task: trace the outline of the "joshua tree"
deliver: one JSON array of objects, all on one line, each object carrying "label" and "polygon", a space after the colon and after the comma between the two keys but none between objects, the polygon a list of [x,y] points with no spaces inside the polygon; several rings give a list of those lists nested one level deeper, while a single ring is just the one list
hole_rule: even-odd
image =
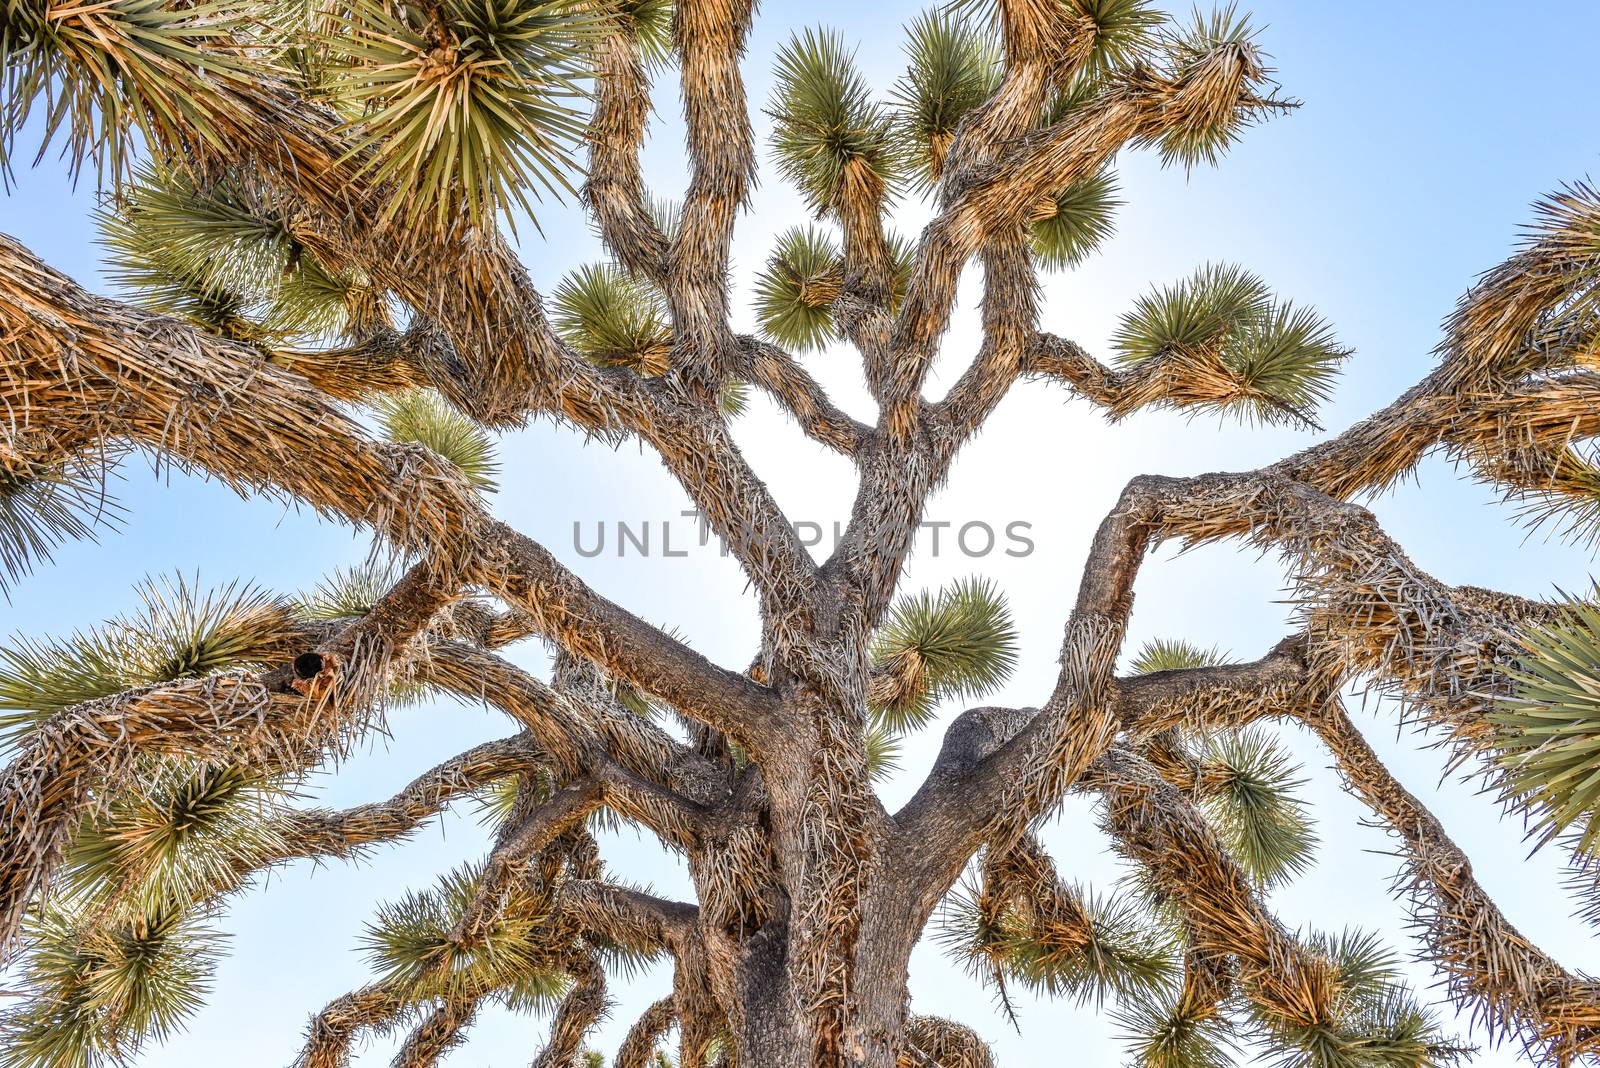
[{"label": "joshua tree", "polygon": [[[202,997],[220,900],[295,857],[350,858],[402,837],[445,806],[474,796],[497,813],[497,841],[483,862],[379,909],[368,936],[377,974],[314,1016],[300,1064],[340,1066],[363,1031],[408,1028],[397,1065],[430,1065],[463,1037],[482,1003],[555,1008],[540,1067],[597,1063],[584,1041],[606,1004],[606,970],[641,958],[671,961],[673,988],[628,1034],[617,1064],[975,1068],[993,1061],[973,1030],[908,1005],[907,958],[930,925],[986,980],[1113,1003],[1141,1065],[1222,1065],[1238,1043],[1286,1063],[1348,1068],[1449,1063],[1462,1055],[1368,937],[1290,933],[1266,907],[1266,890],[1303,868],[1312,839],[1269,721],[1300,722],[1324,741],[1347,785],[1393,831],[1405,868],[1397,884],[1450,999],[1538,1061],[1564,1065],[1600,1050],[1600,984],[1566,970],[1507,923],[1441,825],[1369,750],[1340,703],[1354,682],[1391,695],[1582,867],[1595,839],[1600,610],[1443,584],[1418,570],[1359,504],[1440,451],[1542,517],[1588,533],[1600,518],[1600,473],[1583,451],[1600,427],[1595,343],[1600,197],[1583,185],[1546,199],[1524,248],[1469,291],[1444,329],[1437,370],[1372,417],[1259,471],[1134,479],[1099,528],[1065,622],[1058,682],[1033,708],[971,707],[950,722],[937,762],[906,805],[888,812],[872,786],[897,737],[928,722],[935,703],[978,699],[1010,670],[1014,634],[999,593],[980,579],[917,595],[896,588],[927,498],[1009,389],[1052,382],[1120,417],[1155,406],[1309,425],[1345,353],[1324,321],[1237,267],[1211,266],[1138,302],[1123,319],[1110,365],[1040,326],[1036,272],[1076,264],[1109,232],[1116,155],[1149,148],[1182,167],[1212,164],[1247,126],[1285,109],[1251,29],[1232,12],[1174,21],[1136,0],[1009,0],[930,13],[910,26],[907,71],[888,99],[876,100],[835,35],[804,31],[782,51],[772,100],[775,163],[818,217],[782,238],[757,285],[760,337],[730,326],[729,245],[757,159],[739,65],[753,10],[742,0],[350,0],[346,3],[5,0],[0,128],[9,150],[29,113],[75,171],[92,164],[106,193],[101,223],[128,300],[96,297],[0,236],[0,559],[10,580],[108,515],[101,472],[133,452],[368,529],[391,564],[339,575],[298,600],[238,587],[148,586],[143,610],[64,638],[16,640],[0,668],[8,765],[0,779],[0,940],[22,995],[3,1012],[5,1065],[93,1065],[134,1052],[180,1023]],[[595,592],[548,551],[492,516],[492,432],[542,417],[655,451],[745,573],[761,610],[749,665],[717,665]],[[1300,606],[1296,631],[1248,664],[1171,642],[1123,656],[1135,575],[1153,546],[1225,539],[1282,556]],[[290,789],[379,723],[387,701],[450,692],[503,710],[519,732],[449,758],[391,799],[340,812],[296,806]],[[746,390],[759,390],[858,474],[848,527],[833,554],[817,563],[729,434]],[[500,229],[581,173],[581,198],[613,261],[569,276],[544,305]],[[1034,831],[1073,792],[1085,793],[1138,878],[1111,897],[1064,881]],[[680,79],[691,180],[676,207],[649,198],[639,170],[653,75],[674,64]],[[598,856],[595,820],[633,822],[685,858],[696,900],[675,902],[629,887]],[[923,397],[965,266],[982,266],[982,346],[942,400]],[[878,412],[869,425],[832,404],[796,354],[827,342],[855,351]],[[914,241],[886,230],[890,206],[906,195],[929,198],[934,217]],[[551,677],[539,680],[495,651],[534,636],[555,650]]]}]

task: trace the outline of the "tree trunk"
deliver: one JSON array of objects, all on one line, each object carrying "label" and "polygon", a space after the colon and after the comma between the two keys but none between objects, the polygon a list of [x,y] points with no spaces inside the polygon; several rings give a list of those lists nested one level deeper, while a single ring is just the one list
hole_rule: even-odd
[{"label": "tree trunk", "polygon": [[829,959],[831,967],[849,976],[848,994],[837,1007],[812,1008],[792,994],[798,988],[790,961],[803,959],[808,947],[784,945],[780,970],[747,968],[737,1037],[740,1064],[776,1068],[895,1068],[902,1048],[908,1000],[907,989],[909,955],[915,940],[906,910],[875,901],[866,913],[853,959]]},{"label": "tree trunk", "polygon": [[908,962],[926,913],[919,903],[928,895],[904,884],[904,873],[892,861],[893,825],[870,789],[858,732],[838,727],[866,719],[864,698],[857,698],[846,713],[810,692],[800,703],[816,733],[793,741],[784,756],[765,765],[771,808],[771,834],[788,914],[742,942],[737,1033],[741,1065],[781,1068],[895,1068],[901,1048],[906,1019]]}]

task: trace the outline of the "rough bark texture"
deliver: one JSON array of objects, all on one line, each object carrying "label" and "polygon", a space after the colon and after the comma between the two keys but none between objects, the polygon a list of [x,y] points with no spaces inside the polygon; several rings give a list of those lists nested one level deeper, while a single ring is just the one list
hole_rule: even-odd
[{"label": "rough bark texture", "polygon": [[[156,754],[186,753],[296,774],[360,737],[396,678],[490,703],[523,731],[445,761],[388,802],[286,816],[281,849],[242,866],[217,896],[294,857],[348,857],[404,835],[449,802],[512,775],[519,785],[495,846],[431,971],[376,983],[330,1004],[314,1019],[300,1064],[335,1068],[362,1030],[412,1026],[396,1064],[430,1065],[464,1036],[492,983],[448,982],[450,967],[533,915],[539,962],[571,980],[535,1065],[566,1068],[607,1006],[602,961],[616,947],[673,962],[674,991],[634,1026],[616,1064],[641,1068],[674,1025],[683,1068],[993,1068],[983,1041],[962,1025],[910,1011],[907,964],[937,907],[972,867],[996,908],[1028,887],[1065,945],[1089,945],[1088,914],[1059,881],[1032,833],[1074,789],[1100,797],[1107,830],[1178,911],[1186,936],[1183,1004],[1207,1017],[1235,984],[1265,1013],[1316,1021],[1337,1013],[1329,963],[1278,923],[1186,793],[1196,772],[1161,755],[1168,733],[1295,717],[1325,739],[1350,787],[1393,827],[1407,851],[1407,893],[1452,996],[1559,1064],[1600,1045],[1600,988],[1524,941],[1489,902],[1439,823],[1386,773],[1337,706],[1337,693],[1358,678],[1384,687],[1473,758],[1487,743],[1486,696],[1504,692],[1515,627],[1549,616],[1546,606],[1438,582],[1415,567],[1355,499],[1393,484],[1436,448],[1512,494],[1553,509],[1591,492],[1562,459],[1600,428],[1592,351],[1551,338],[1548,319],[1589,283],[1554,231],[1484,280],[1451,323],[1439,369],[1388,408],[1326,441],[1259,471],[1134,479],[1098,529],[1065,620],[1059,678],[1034,708],[974,708],[953,719],[934,767],[906,806],[891,814],[872,790],[867,741],[875,706],[899,684],[871,656],[928,499],[1010,388],[1031,376],[1059,383],[1118,418],[1143,407],[1222,407],[1252,396],[1211,353],[1177,350],[1113,371],[1076,343],[1040,332],[1027,213],[1128,147],[1163,146],[1175,132],[1239,126],[1273,107],[1254,47],[1229,41],[1179,64],[1134,62],[1059,122],[1039,123],[1040,109],[1091,62],[1095,28],[1063,4],[999,3],[1005,65],[997,89],[938,145],[937,213],[918,241],[904,295],[894,299],[884,189],[864,166],[847,172],[831,210],[845,240],[833,311],[881,408],[871,427],[838,409],[790,352],[732,331],[728,279],[731,233],[754,176],[754,147],[739,66],[753,10],[738,0],[679,0],[671,33],[682,77],[691,176],[677,228],[666,234],[649,213],[638,161],[650,100],[649,71],[630,32],[602,34],[585,201],[616,261],[662,290],[672,326],[668,373],[592,367],[551,329],[528,277],[492,228],[401,233],[334,115],[284,85],[217,82],[217,135],[182,142],[198,174],[247,162],[286,204],[304,246],[369,276],[411,306],[415,323],[330,350],[273,352],[85,291],[0,236],[0,473],[14,479],[102,450],[132,447],[251,492],[276,494],[362,528],[421,561],[364,617],[346,624],[293,627],[251,659],[268,667],[152,685],[58,712],[27,737],[0,778],[0,942],[8,951],[54,878],[77,822]],[[632,437],[655,450],[748,575],[763,620],[750,670],[722,668],[592,590],[543,547],[495,519],[457,471],[425,449],[379,443],[336,403],[429,384],[478,421],[508,427],[545,414],[610,440]],[[1140,566],[1156,545],[1225,540],[1282,555],[1303,607],[1301,628],[1253,663],[1117,676]],[[732,378],[761,388],[814,440],[854,462],[859,487],[839,550],[819,567],[733,441],[715,401]],[[600,862],[584,821],[601,811],[644,827],[686,860],[698,900],[670,902],[623,885]],[[922,399],[966,265],[983,266],[982,347],[943,402]],[[560,650],[552,679],[537,680],[493,651],[534,634]],[[676,734],[631,710],[624,691],[649,697],[680,717]],[[1600,221],[1600,204],[1567,202],[1570,230]]]}]

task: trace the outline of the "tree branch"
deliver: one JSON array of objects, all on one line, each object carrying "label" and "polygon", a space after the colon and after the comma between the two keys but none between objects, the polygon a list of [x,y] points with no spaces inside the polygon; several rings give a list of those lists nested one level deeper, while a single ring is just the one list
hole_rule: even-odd
[{"label": "tree branch", "polygon": [[500,740],[481,744],[423,773],[390,799],[341,810],[313,809],[292,812],[281,818],[282,834],[286,847],[282,854],[255,864],[253,870],[292,859],[320,857],[347,859],[362,854],[376,844],[405,837],[456,799],[478,791],[503,777],[537,768],[542,754],[526,732]]},{"label": "tree branch", "polygon": [[[0,364],[0,397],[23,416],[23,433],[41,411],[54,425],[75,426],[78,444],[125,437],[181,464],[200,467],[239,490],[282,491],[328,514],[377,530],[396,544],[447,562],[463,581],[475,581],[527,611],[540,633],[760,749],[762,719],[776,708],[772,695],[741,674],[716,668],[698,654],[593,592],[541,546],[488,517],[475,493],[455,469],[419,447],[378,445],[308,384],[264,363],[258,351],[197,332],[167,318],[87,295],[7,238],[0,237],[0,323],[5,323],[7,360]],[[762,518],[733,543],[763,580],[771,602],[793,605],[811,582],[812,562],[764,489],[751,486],[750,476],[718,467],[702,482],[723,486],[740,505],[708,515],[721,527],[738,524],[754,501]],[[702,454],[674,439],[669,466],[700,468],[732,447],[719,423],[716,450]],[[328,455],[341,457],[336,469],[322,462]]]},{"label": "tree branch", "polygon": [[391,1062],[392,1068],[433,1068],[444,1055],[461,1044],[476,1014],[478,1004],[476,1000],[448,1000],[441,1003],[412,1031]]},{"label": "tree branch", "polygon": [[604,972],[592,955],[580,958],[572,967],[576,983],[555,1014],[547,1043],[533,1061],[531,1068],[567,1068],[574,1064],[587,1035],[609,1010]]},{"label": "tree branch", "polygon": [[637,43],[621,30],[607,33],[596,49],[595,67],[596,95],[591,125],[589,164],[582,196],[597,222],[607,247],[624,267],[660,286],[667,283],[669,243],[649,211],[639,160],[650,108],[648,79]]},{"label": "tree branch", "polygon": [[657,1068],[653,1058],[658,1044],[676,1020],[677,1012],[673,996],[668,996],[653,1003],[633,1024],[619,1047],[612,1068]]},{"label": "tree branch", "polygon": [[1300,717],[1318,735],[1334,757],[1346,789],[1366,802],[1401,842],[1406,872],[1394,884],[1404,894],[1415,928],[1426,945],[1426,959],[1441,976],[1456,1004],[1473,1012],[1495,1036],[1516,1033],[1542,1060],[1563,1064],[1600,1051],[1600,982],[1570,973],[1513,926],[1473,876],[1471,862],[1423,803],[1396,781],[1353,724],[1336,697]]},{"label": "tree branch", "polygon": [[0,778],[0,957],[11,951],[26,908],[43,891],[82,812],[132,768],[140,753],[159,752],[214,756],[263,764],[277,771],[304,768],[362,728],[352,717],[370,707],[392,656],[454,592],[426,565],[418,565],[369,613],[313,652],[297,657],[293,671],[279,669],[259,674],[235,671],[207,678],[136,689],[59,712],[31,731]]},{"label": "tree branch", "polygon": [[865,447],[873,431],[835,406],[820,386],[794,357],[777,346],[743,334],[737,339],[740,361],[735,370],[738,375],[765,392],[795,419],[807,436],[843,455],[854,456]]},{"label": "tree branch", "polygon": [[674,7],[674,42],[680,62],[683,105],[692,178],[684,200],[679,230],[669,253],[667,295],[674,323],[675,345],[683,349],[682,365],[702,368],[717,383],[732,355],[726,271],[733,226],[755,172],[753,140],[739,64],[754,7],[746,0],[684,0]]},{"label": "tree branch", "polygon": [[[896,320],[891,344],[897,360],[884,420],[892,436],[908,436],[916,419],[920,391],[953,307],[957,282],[964,265],[996,233],[1021,229],[1034,205],[1045,196],[1096,173],[1124,144],[1157,138],[1178,113],[1165,111],[1167,102],[1182,94],[1188,74],[1166,75],[1138,68],[1118,84],[1103,91],[1060,123],[1018,137],[986,165],[965,176],[958,190],[947,191],[944,209],[924,229],[908,290]],[[1238,108],[1247,111],[1267,105],[1250,97],[1225,96],[1207,102],[1220,120]]]}]

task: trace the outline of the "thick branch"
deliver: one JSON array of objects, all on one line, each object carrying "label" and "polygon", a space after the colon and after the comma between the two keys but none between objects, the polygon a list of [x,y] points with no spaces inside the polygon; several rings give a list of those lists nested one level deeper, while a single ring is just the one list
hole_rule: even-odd
[{"label": "thick branch", "polygon": [[613,1068],[656,1068],[654,1057],[658,1044],[676,1020],[677,1013],[674,997],[668,996],[653,1003],[637,1020],[632,1026],[618,1049]]},{"label": "thick branch", "polygon": [[609,1007],[603,970],[591,955],[574,964],[573,973],[576,983],[562,1002],[552,1022],[550,1036],[546,1044],[532,1063],[531,1068],[567,1068],[575,1063],[586,1036],[607,1012]]},{"label": "thick branch", "polygon": [[[935,901],[955,879],[968,858],[988,839],[995,813],[1005,812],[1001,798],[1030,755],[1012,743],[1040,714],[1032,709],[980,708],[963,713],[948,728],[933,768],[913,798],[894,817],[905,865],[900,869],[929,901]],[[1320,699],[1320,691],[1309,685],[1303,637],[1287,638],[1258,660],[1245,664],[1166,671],[1114,679],[1109,688],[1106,709],[1114,729],[1130,745],[1176,726],[1199,727],[1237,726],[1258,718],[1295,715]]]},{"label": "thick branch", "polygon": [[419,564],[369,613],[316,650],[297,658],[294,672],[281,669],[260,674],[237,671],[207,678],[138,689],[71,708],[50,718],[30,733],[0,778],[0,955],[11,948],[25,909],[48,883],[78,818],[96,796],[132,769],[140,753],[161,752],[262,763],[276,772],[305,768],[360,729],[358,714],[369,709],[386,678],[390,658],[454,592],[428,568]]},{"label": "thick branch", "polygon": [[[1156,137],[1178,112],[1164,112],[1165,105],[1184,90],[1183,80],[1171,81],[1147,71],[1136,71],[1124,83],[1104,91],[1060,123],[1019,137],[980,171],[965,178],[957,194],[948,194],[942,212],[924,229],[908,291],[897,316],[891,343],[897,359],[893,390],[886,403],[885,422],[892,434],[909,435],[920,401],[920,391],[953,308],[957,283],[964,265],[994,234],[1022,229],[1034,205],[1045,196],[1096,173],[1127,142]],[[1255,108],[1262,102],[1211,100],[1210,106]]]},{"label": "thick branch", "polygon": [[281,818],[281,833],[286,847],[282,854],[254,864],[256,868],[292,859],[319,857],[352,858],[378,844],[406,836],[459,797],[474,793],[502,778],[537,767],[542,754],[525,732],[508,738],[479,745],[425,772],[388,800],[341,810],[312,809],[293,812]]},{"label": "thick branch", "polygon": [[477,1001],[464,999],[445,1001],[439,1005],[413,1029],[391,1063],[393,1068],[433,1068],[444,1055],[461,1044],[476,1014]]},{"label": "thick branch", "polygon": [[755,174],[753,139],[738,62],[743,53],[753,7],[747,0],[683,0],[675,6],[674,43],[679,55],[684,114],[692,176],[684,201],[679,229],[669,253],[667,295],[673,318],[676,345],[683,350],[685,364],[709,370],[713,382],[719,380],[731,355],[727,268],[733,224]]},{"label": "thick branch", "polygon": [[595,59],[596,90],[584,200],[595,217],[607,247],[623,266],[659,285],[666,284],[668,241],[650,214],[639,162],[650,107],[649,83],[637,43],[623,32],[611,32],[597,45]]},{"label": "thick branch", "polygon": [[1097,762],[1084,784],[1100,792],[1106,805],[1106,825],[1126,854],[1146,867],[1159,891],[1182,909],[1198,950],[1213,956],[1233,956],[1240,962],[1240,979],[1246,995],[1273,1015],[1303,1027],[1339,1027],[1341,996],[1333,963],[1307,952],[1270,914],[1200,812],[1139,757],[1119,747]]},{"label": "thick branch", "polygon": [[[0,397],[23,416],[22,433],[44,412],[53,426],[76,427],[80,445],[108,438],[127,438],[179,463],[200,467],[240,490],[282,491],[331,515],[377,530],[400,545],[450,563],[465,581],[475,581],[527,611],[540,632],[623,678],[759,747],[759,708],[773,709],[772,696],[741,674],[721,670],[664,633],[595,594],[542,547],[487,516],[478,497],[454,469],[420,447],[379,446],[306,383],[267,364],[249,347],[199,333],[168,318],[90,296],[9,240],[0,237],[0,321],[7,327],[7,359],[0,366]],[[741,504],[711,517],[721,526],[740,523],[751,501],[768,501],[749,537],[737,538],[772,598],[793,604],[810,581],[811,561],[761,486],[719,466],[713,477],[691,481],[722,485]],[[669,465],[699,468],[732,444],[719,437],[718,451],[703,455],[675,439]]]},{"label": "thick branch", "polygon": [[748,336],[739,336],[738,341],[739,362],[735,373],[767,394],[795,419],[807,436],[842,454],[853,456],[866,446],[873,431],[835,406],[822,388],[793,356],[776,346]]}]

